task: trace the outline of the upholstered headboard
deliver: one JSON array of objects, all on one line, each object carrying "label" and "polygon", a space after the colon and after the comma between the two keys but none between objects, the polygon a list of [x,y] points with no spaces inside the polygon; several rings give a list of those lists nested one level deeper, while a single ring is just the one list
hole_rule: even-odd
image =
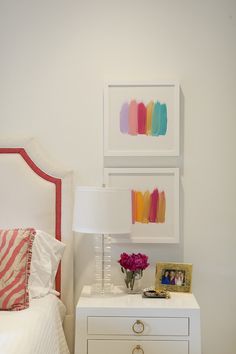
[{"label": "upholstered headboard", "polygon": [[56,289],[61,292],[61,298],[67,308],[67,314],[64,325],[67,339],[70,349],[73,342],[73,315],[74,311],[73,298],[73,246],[72,221],[72,174],[61,169],[52,164],[34,139],[24,142],[0,142],[0,228],[27,227],[33,227],[47,232],[66,244],[66,250],[63,257],[62,263],[56,278]]}]

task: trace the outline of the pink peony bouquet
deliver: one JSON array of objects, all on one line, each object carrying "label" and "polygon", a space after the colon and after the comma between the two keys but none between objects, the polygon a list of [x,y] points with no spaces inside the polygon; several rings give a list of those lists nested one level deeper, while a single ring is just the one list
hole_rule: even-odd
[{"label": "pink peony bouquet", "polygon": [[141,279],[143,275],[143,270],[147,268],[149,265],[148,261],[148,257],[145,255],[140,253],[136,254],[132,253],[133,254],[122,253],[118,262],[119,263],[121,267],[121,271],[125,274],[125,283],[128,289],[133,290],[135,282],[135,280]]}]

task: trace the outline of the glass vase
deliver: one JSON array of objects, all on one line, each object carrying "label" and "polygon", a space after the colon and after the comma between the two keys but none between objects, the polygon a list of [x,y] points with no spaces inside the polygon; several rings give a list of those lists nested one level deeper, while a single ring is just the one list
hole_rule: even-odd
[{"label": "glass vase", "polygon": [[124,279],[126,287],[126,292],[129,294],[138,294],[142,293],[142,276],[143,274],[141,270],[133,271],[131,271],[125,270],[124,273],[125,278]]}]

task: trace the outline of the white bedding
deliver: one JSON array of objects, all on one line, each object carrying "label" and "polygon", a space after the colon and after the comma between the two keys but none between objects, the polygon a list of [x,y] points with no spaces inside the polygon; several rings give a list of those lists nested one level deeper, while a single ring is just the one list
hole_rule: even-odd
[{"label": "white bedding", "polygon": [[63,330],[62,324],[65,314],[65,307],[63,304],[55,295],[50,294],[42,298],[30,300],[30,306],[28,309],[20,311],[0,311],[0,354],[69,354],[69,352]]}]

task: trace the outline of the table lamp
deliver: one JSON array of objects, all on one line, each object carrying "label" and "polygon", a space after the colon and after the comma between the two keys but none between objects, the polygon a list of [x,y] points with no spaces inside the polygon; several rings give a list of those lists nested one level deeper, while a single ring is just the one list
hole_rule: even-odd
[{"label": "table lamp", "polygon": [[103,293],[111,292],[111,235],[128,234],[131,232],[132,218],[132,212],[131,191],[127,189],[119,189],[104,187],[77,187],[76,190],[74,211],[73,224],[73,230],[77,232],[89,234],[96,234],[95,239],[95,283],[92,288],[94,292]]}]

